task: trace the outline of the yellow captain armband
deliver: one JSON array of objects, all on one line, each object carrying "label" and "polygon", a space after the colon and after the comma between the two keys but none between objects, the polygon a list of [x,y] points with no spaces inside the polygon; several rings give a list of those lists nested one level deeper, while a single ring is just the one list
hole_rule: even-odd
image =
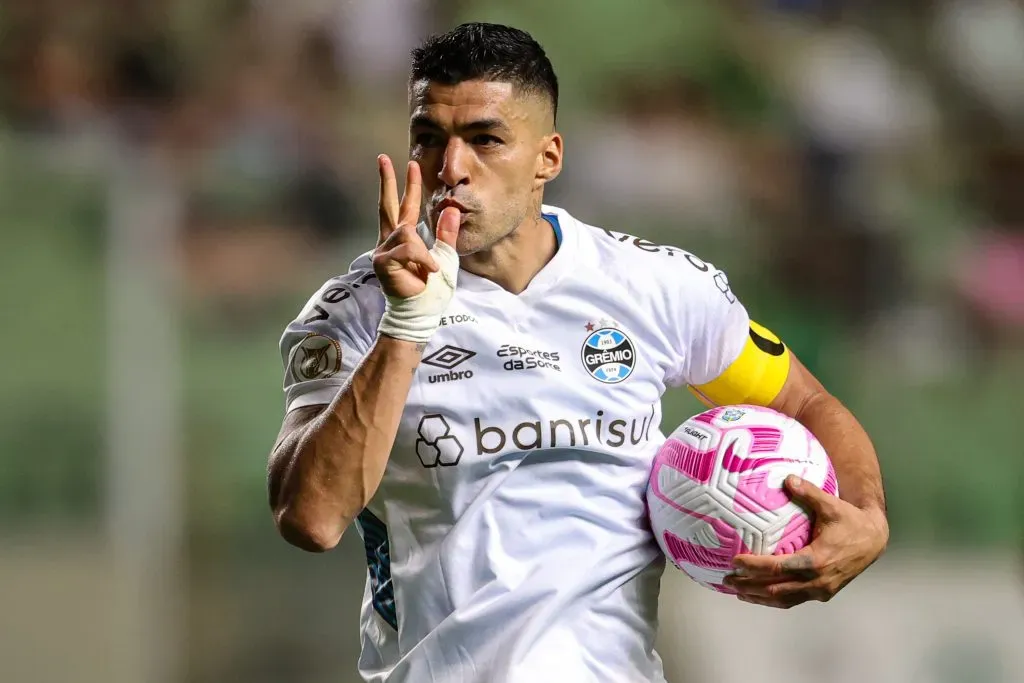
[{"label": "yellow captain armband", "polygon": [[750,321],[749,335],[739,356],[719,377],[703,385],[687,387],[699,400],[710,407],[743,404],[767,406],[778,396],[788,376],[791,360],[790,352],[776,335],[754,321]]}]

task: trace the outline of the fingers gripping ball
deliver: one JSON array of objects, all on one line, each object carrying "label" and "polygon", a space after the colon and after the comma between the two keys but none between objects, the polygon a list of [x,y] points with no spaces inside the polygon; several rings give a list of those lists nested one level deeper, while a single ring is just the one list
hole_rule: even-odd
[{"label": "fingers gripping ball", "polygon": [[397,339],[425,344],[438,328],[443,314],[447,308],[454,294],[459,266],[459,258],[455,249],[439,239],[430,250],[430,254],[438,266],[438,270],[429,274],[424,289],[414,296],[404,298],[387,295],[385,311],[378,328],[380,333]]},{"label": "fingers gripping ball", "polygon": [[767,408],[743,405],[715,408],[689,419],[669,436],[655,458],[646,496],[652,529],[663,552],[680,569],[703,586],[722,592],[734,592],[723,581],[733,570],[733,558],[740,554],[779,555],[797,552],[810,541],[813,524],[810,511],[790,498],[783,484],[788,475],[796,475],[834,495],[839,495],[834,468],[819,441],[797,421]]}]

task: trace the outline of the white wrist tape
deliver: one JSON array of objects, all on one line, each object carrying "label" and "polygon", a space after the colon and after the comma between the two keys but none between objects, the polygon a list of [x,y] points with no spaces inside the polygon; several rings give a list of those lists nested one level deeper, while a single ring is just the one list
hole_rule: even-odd
[{"label": "white wrist tape", "polygon": [[417,295],[407,298],[394,297],[386,295],[386,307],[378,328],[378,332],[397,339],[420,343],[426,343],[439,326],[441,318],[452,298],[455,290],[459,265],[459,257],[454,248],[438,239],[429,251],[439,267],[438,271],[429,274],[424,290]]}]

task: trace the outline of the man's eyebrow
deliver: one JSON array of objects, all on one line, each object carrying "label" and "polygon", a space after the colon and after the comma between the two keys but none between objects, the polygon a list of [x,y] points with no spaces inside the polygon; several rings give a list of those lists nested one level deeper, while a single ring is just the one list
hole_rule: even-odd
[{"label": "man's eyebrow", "polygon": [[[496,118],[487,118],[473,121],[460,125],[456,130],[461,133],[472,131],[493,131],[498,130],[507,132],[509,129],[506,123],[502,119]],[[443,127],[435,120],[426,114],[414,114],[410,120],[410,128],[425,128],[435,130],[442,130]]]},{"label": "man's eyebrow", "polygon": [[410,128],[423,128],[440,129],[441,127],[436,121],[426,114],[414,114],[410,120]]}]

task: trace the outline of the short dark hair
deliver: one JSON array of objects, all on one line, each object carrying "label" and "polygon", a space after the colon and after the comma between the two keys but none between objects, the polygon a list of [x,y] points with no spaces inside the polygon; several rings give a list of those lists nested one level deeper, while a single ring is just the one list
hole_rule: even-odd
[{"label": "short dark hair", "polygon": [[412,52],[410,83],[425,80],[450,85],[477,79],[510,82],[517,88],[546,95],[550,99],[553,113],[557,116],[558,96],[558,82],[552,65],[541,45],[527,32],[500,24],[475,22],[462,24],[446,33],[430,37]]}]

